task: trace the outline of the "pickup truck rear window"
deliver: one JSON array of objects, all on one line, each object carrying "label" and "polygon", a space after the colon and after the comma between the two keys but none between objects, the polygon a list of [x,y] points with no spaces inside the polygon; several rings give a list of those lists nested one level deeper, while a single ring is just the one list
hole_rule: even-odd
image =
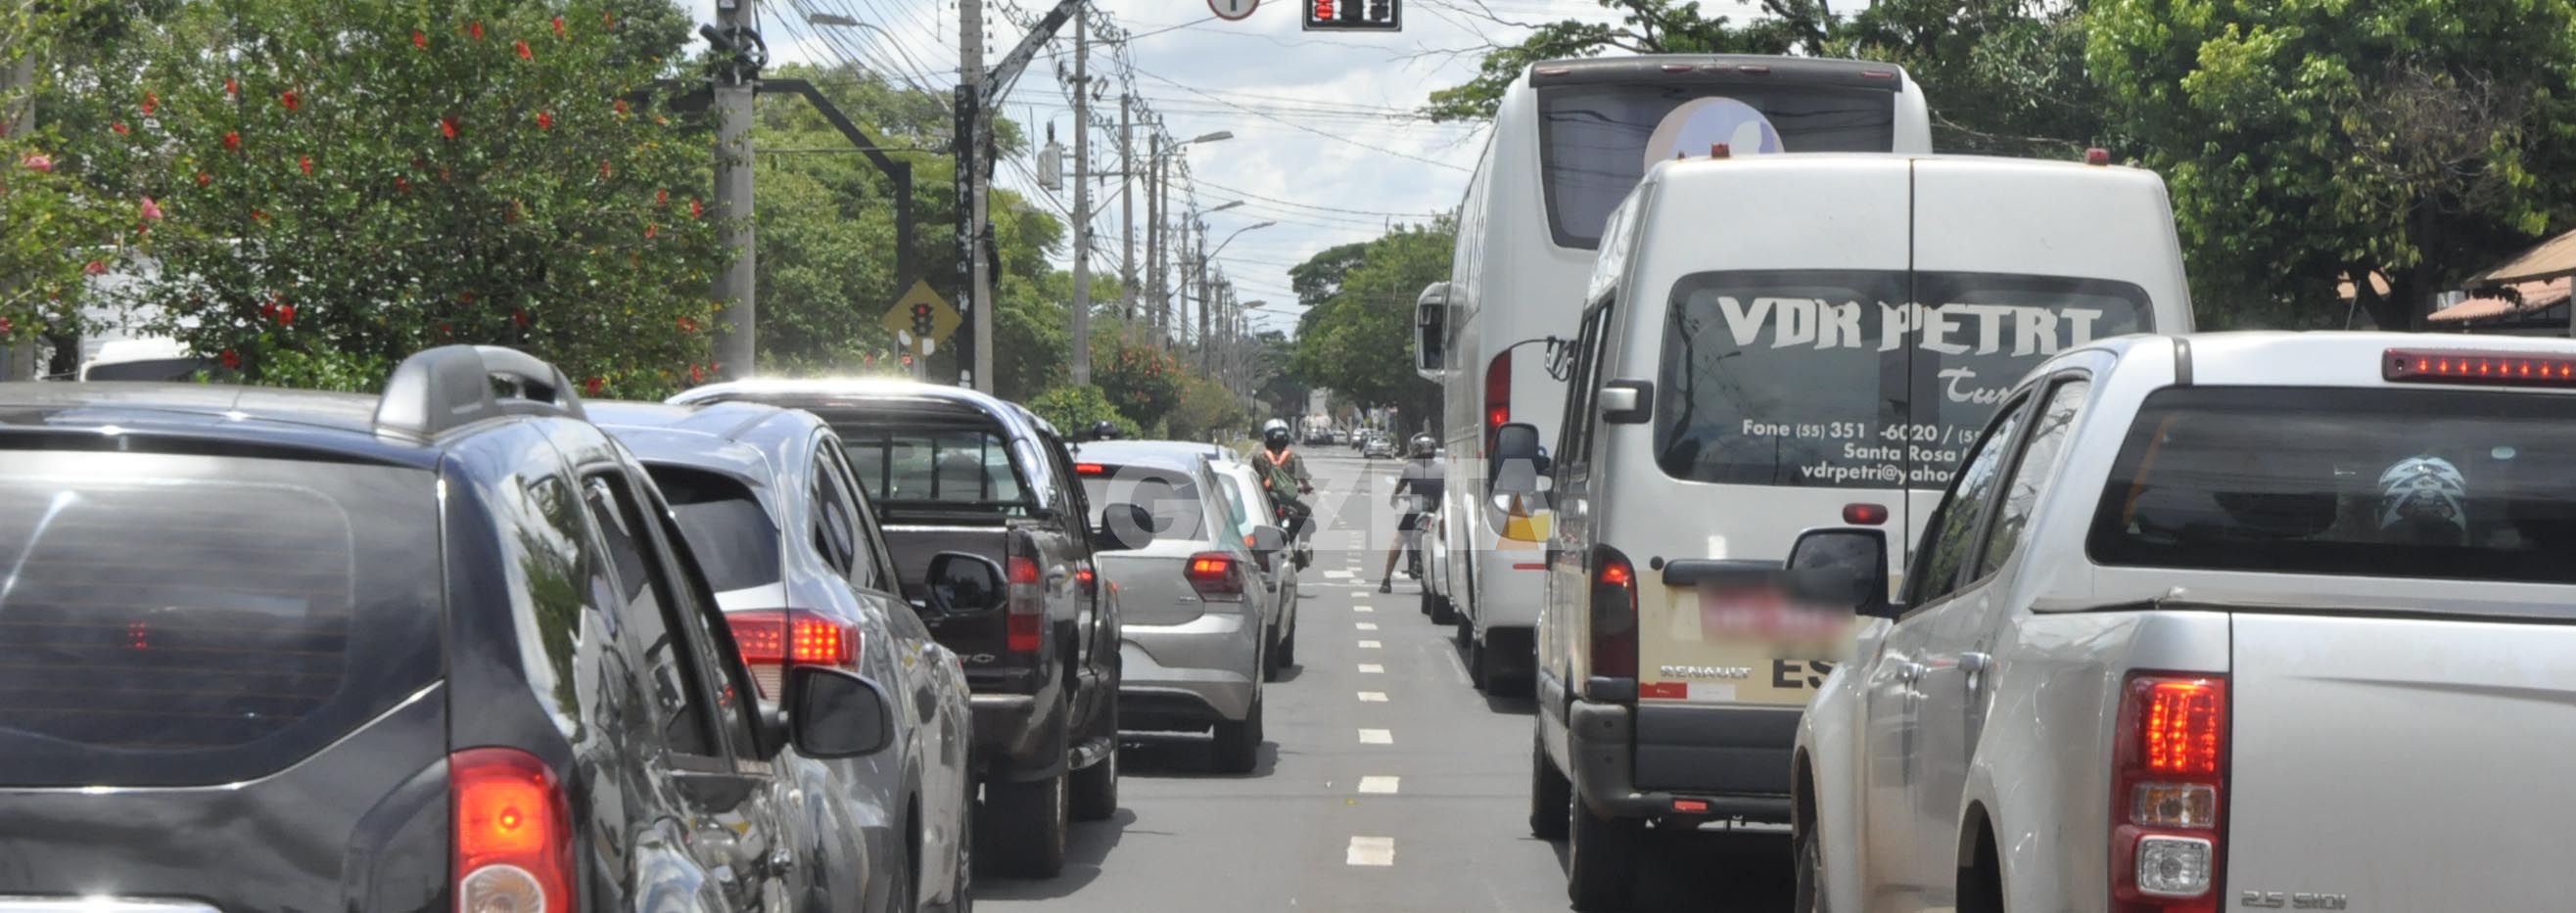
[{"label": "pickup truck rear window", "polygon": [[2576,437],[2576,398],[2513,391],[2206,387],[2162,390],[2147,398],[2108,478],[2087,543],[2092,559],[2103,564],[2216,570],[2576,584]]},{"label": "pickup truck rear window", "polygon": [[1015,516],[1025,515],[1030,504],[1012,461],[1011,450],[1004,437],[983,431],[946,428],[889,428],[879,421],[835,425],[855,471],[872,502],[880,505],[943,508],[987,508]]},{"label": "pickup truck rear window", "polygon": [[440,674],[444,612],[436,476],[417,469],[298,460],[128,452],[0,450],[0,552],[9,567],[0,594],[0,786],[157,786],[235,782],[267,775],[308,757],[427,686]]}]

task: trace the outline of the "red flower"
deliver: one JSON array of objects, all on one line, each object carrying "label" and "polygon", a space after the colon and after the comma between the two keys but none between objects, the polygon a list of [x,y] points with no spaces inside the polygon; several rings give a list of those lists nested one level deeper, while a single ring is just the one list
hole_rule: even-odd
[{"label": "red flower", "polygon": [[253,209],[250,216],[256,221],[266,221],[269,217],[265,211],[260,209]]},{"label": "red flower", "polygon": [[410,187],[410,183],[406,177],[396,176],[394,183],[399,193],[408,194]]},{"label": "red flower", "polygon": [[237,351],[227,348],[220,353],[220,363],[228,370],[238,370],[243,362]]},{"label": "red flower", "polygon": [[22,158],[22,166],[40,173],[50,173],[54,168],[54,164],[50,157],[39,153],[31,153]]},{"label": "red flower", "polygon": [[259,306],[259,311],[263,319],[274,319],[277,313],[278,297],[273,295],[272,298]]},{"label": "red flower", "polygon": [[658,232],[658,224],[649,224],[643,236],[648,240],[656,238]]},{"label": "red flower", "polygon": [[616,21],[613,12],[603,12],[602,16],[603,26],[609,28],[615,28]]},{"label": "red flower", "polygon": [[513,319],[516,324],[521,327],[526,327],[529,323],[529,318],[527,314],[524,310],[513,310]]},{"label": "red flower", "polygon": [[415,30],[412,34],[412,42],[417,49],[425,50],[428,44],[428,40],[426,34],[419,30]]},{"label": "red flower", "polygon": [[159,104],[157,94],[147,93],[140,107],[141,112],[146,118],[154,115]]},{"label": "red flower", "polygon": [[469,25],[469,33],[473,39],[479,41],[484,37],[484,29],[482,23],[475,21]]},{"label": "red flower", "polygon": [[225,149],[237,151],[241,148],[242,138],[238,131],[229,131],[224,136],[222,141]]},{"label": "red flower", "polygon": [[515,43],[516,53],[524,60],[533,60],[533,54],[532,50],[524,40],[520,40]]},{"label": "red flower", "polygon": [[240,90],[238,80],[234,78],[228,78],[225,85],[227,94],[234,97],[238,97]]},{"label": "red flower", "polygon": [[212,179],[210,174],[203,172],[199,172],[196,176],[196,183],[201,187],[210,185]]},{"label": "red flower", "polygon": [[157,220],[164,218],[163,211],[156,201],[149,196],[141,197],[139,212],[140,216],[146,221]]},{"label": "red flower", "polygon": [[99,260],[92,260],[85,264],[84,269],[85,274],[93,276],[102,275],[107,272],[107,268],[103,261]]},{"label": "red flower", "polygon": [[454,117],[442,117],[440,123],[441,132],[444,137],[451,140],[458,138],[459,134],[458,123]]},{"label": "red flower", "polygon": [[474,303],[476,299],[476,295],[471,291],[461,293],[460,298],[461,303],[468,304]]},{"label": "red flower", "polygon": [[600,166],[601,179],[605,180],[610,179],[613,175],[613,169],[609,161],[603,160]]},{"label": "red flower", "polygon": [[550,129],[553,125],[553,118],[549,112],[540,111],[536,117],[536,122],[541,130]]},{"label": "red flower", "polygon": [[564,20],[560,15],[552,18],[552,27],[555,34],[559,39],[565,36],[566,28]]},{"label": "red flower", "polygon": [[299,165],[304,174],[308,176],[312,175],[314,168],[313,161],[310,156],[302,156],[299,161]]},{"label": "red flower", "polygon": [[594,375],[583,382],[588,395],[599,396],[604,389],[605,383],[603,378]]},{"label": "red flower", "polygon": [[291,112],[300,110],[300,100],[297,92],[291,89],[281,93],[280,102],[285,109]]},{"label": "red flower", "polygon": [[702,218],[705,210],[704,206],[700,200],[692,198],[690,208],[693,218]]},{"label": "red flower", "polygon": [[442,323],[438,325],[438,331],[442,337],[452,336],[452,325],[447,323]]},{"label": "red flower", "polygon": [[292,304],[279,304],[275,310],[275,318],[280,327],[291,327],[295,320],[297,309]]},{"label": "red flower", "polygon": [[618,115],[623,116],[629,113],[629,104],[625,99],[621,98],[614,101],[614,110]]},{"label": "red flower", "polygon": [[656,205],[659,206],[667,205],[669,197],[667,189],[657,190],[656,201]]},{"label": "red flower", "polygon": [[685,316],[677,318],[678,328],[683,332],[695,332],[696,328],[694,321]]},{"label": "red flower", "polygon": [[5,317],[0,317],[0,334],[11,334],[14,330],[12,321]]},{"label": "red flower", "polygon": [[110,127],[111,131],[121,136],[130,134],[130,129],[124,122],[113,122]]},{"label": "red flower", "polygon": [[692,363],[689,369],[691,380],[693,384],[700,384],[704,383],[704,378],[701,366]]}]

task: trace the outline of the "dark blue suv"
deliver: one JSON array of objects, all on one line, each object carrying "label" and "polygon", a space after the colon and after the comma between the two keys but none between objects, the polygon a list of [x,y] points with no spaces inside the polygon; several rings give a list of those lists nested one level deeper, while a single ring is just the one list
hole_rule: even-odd
[{"label": "dark blue suv", "polygon": [[794,782],[814,758],[872,754],[890,739],[883,694],[852,672],[817,665],[788,670],[781,710],[764,714],[715,602],[645,469],[589,422],[561,372],[514,350],[457,346],[425,351],[399,366],[382,398],[187,384],[0,384],[0,810],[0,913],[88,898],[86,909],[176,911],[830,909],[822,850],[847,815],[805,805]]}]

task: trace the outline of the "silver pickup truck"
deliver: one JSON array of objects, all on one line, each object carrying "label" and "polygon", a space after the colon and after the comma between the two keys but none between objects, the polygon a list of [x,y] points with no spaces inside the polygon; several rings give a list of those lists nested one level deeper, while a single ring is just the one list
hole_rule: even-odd
[{"label": "silver pickup truck", "polygon": [[1859,528],[1808,531],[1791,554],[1791,572],[1843,569],[1862,614],[1879,618],[1803,718],[1793,762],[1798,910],[1891,911],[2541,910],[2565,908],[2576,879],[2556,839],[2576,806],[2565,768],[2576,744],[2576,343],[2530,338],[2331,333],[2116,338],[2052,358],[2015,387],[1967,458],[1916,548],[1898,600],[1887,601],[1884,535]]}]

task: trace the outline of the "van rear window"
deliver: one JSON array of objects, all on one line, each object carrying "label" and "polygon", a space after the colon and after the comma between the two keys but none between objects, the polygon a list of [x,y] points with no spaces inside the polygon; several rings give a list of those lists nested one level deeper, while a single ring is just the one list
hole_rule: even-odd
[{"label": "van rear window", "polygon": [[443,624],[441,558],[434,475],[415,469],[273,459],[123,452],[0,450],[0,690],[0,786],[208,784],[256,778],[301,760],[427,686],[439,675]]},{"label": "van rear window", "polygon": [[1667,474],[1688,481],[1806,487],[1941,489],[1976,434],[2014,383],[2046,357],[2099,338],[2154,329],[2147,295],[2134,284],[2100,279],[1953,272],[1800,270],[1710,272],[1684,277],[1671,290],[1655,401],[1656,459]]},{"label": "van rear window", "polygon": [[2576,584],[2576,463],[2576,399],[2521,391],[2203,387],[2161,390],[2146,399],[2108,478],[2087,543],[2090,556],[2102,564],[2195,569]]}]

